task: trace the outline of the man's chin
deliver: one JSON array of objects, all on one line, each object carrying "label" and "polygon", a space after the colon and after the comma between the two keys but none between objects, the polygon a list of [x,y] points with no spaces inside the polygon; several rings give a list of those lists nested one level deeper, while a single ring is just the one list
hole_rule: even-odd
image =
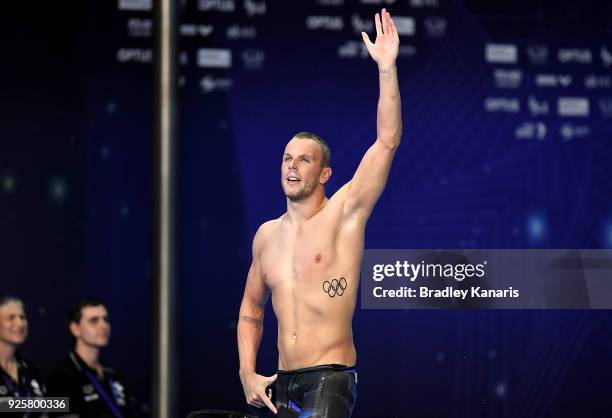
[{"label": "man's chin", "polygon": [[99,341],[95,341],[90,344],[89,345],[94,348],[99,349],[105,348],[109,344],[109,340],[97,340]]},{"label": "man's chin", "polygon": [[300,192],[296,193],[289,193],[285,192],[285,196],[290,200],[293,202],[301,201],[302,200],[307,197],[306,194]]}]

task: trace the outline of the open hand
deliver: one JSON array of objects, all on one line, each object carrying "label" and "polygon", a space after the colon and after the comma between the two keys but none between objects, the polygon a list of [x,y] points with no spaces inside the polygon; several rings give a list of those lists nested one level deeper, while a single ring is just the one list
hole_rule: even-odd
[{"label": "open hand", "polygon": [[370,55],[379,67],[385,67],[390,65],[394,65],[398,54],[399,46],[399,37],[394,23],[389,13],[384,8],[379,16],[378,12],[375,16],[376,38],[374,43],[371,42],[368,35],[362,31],[362,38]]}]

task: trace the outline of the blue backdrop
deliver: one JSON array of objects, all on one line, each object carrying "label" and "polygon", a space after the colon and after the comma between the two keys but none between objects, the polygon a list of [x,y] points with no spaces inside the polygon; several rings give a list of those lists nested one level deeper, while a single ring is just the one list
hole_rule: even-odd
[{"label": "blue backdrop", "polygon": [[[612,5],[606,1],[563,1],[323,0],[296,2],[241,0],[183,1],[179,210],[179,362],[181,414],[196,408],[244,409],[235,338],[237,313],[249,264],[251,239],[260,223],[283,214],[285,204],[279,182],[280,158],[285,143],[298,131],[307,130],[325,137],[331,145],[333,174],[328,195],[350,179],[363,153],[374,139],[378,88],[375,64],[362,54],[359,33],[383,4],[402,20],[401,50],[398,65],[403,102],[404,136],[386,190],[368,222],[366,248],[612,248],[611,105]],[[122,0],[74,7],[44,6],[43,14],[25,10],[11,25],[17,35],[7,48],[8,65],[2,69],[9,83],[2,104],[0,171],[2,178],[0,238],[4,255],[2,289],[21,295],[29,305],[31,333],[25,349],[45,370],[62,356],[70,342],[61,322],[67,303],[80,293],[96,294],[108,301],[114,321],[114,339],[104,357],[129,377],[141,401],[147,404],[150,373],[150,309],[152,124],[151,13],[145,0]],[[612,416],[611,386],[612,316],[608,311],[362,311],[358,305],[353,322],[360,375],[356,417],[483,417]],[[269,308],[258,364],[259,373],[271,375],[276,369],[276,324]]]}]

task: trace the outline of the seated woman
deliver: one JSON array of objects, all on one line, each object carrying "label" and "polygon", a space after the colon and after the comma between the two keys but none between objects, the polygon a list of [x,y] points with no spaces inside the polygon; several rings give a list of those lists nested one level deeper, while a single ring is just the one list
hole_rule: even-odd
[{"label": "seated woman", "polygon": [[[28,332],[28,323],[23,302],[17,297],[6,295],[0,295],[0,402],[5,402],[10,399],[21,397],[37,397],[44,396],[42,382],[38,373],[31,363],[22,356],[16,349],[26,340]],[[38,414],[25,413],[13,415],[28,417],[39,416]]]}]

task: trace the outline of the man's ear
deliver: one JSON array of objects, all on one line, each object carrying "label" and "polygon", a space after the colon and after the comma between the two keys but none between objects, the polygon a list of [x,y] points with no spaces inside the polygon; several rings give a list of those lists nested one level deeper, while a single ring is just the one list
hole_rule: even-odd
[{"label": "man's ear", "polygon": [[76,338],[78,338],[80,335],[80,331],[77,323],[75,322],[71,322],[69,325],[69,329],[72,335]]},{"label": "man's ear", "polygon": [[320,180],[320,184],[324,184],[328,181],[332,174],[332,170],[331,167],[324,167],[322,171],[322,172]]}]

